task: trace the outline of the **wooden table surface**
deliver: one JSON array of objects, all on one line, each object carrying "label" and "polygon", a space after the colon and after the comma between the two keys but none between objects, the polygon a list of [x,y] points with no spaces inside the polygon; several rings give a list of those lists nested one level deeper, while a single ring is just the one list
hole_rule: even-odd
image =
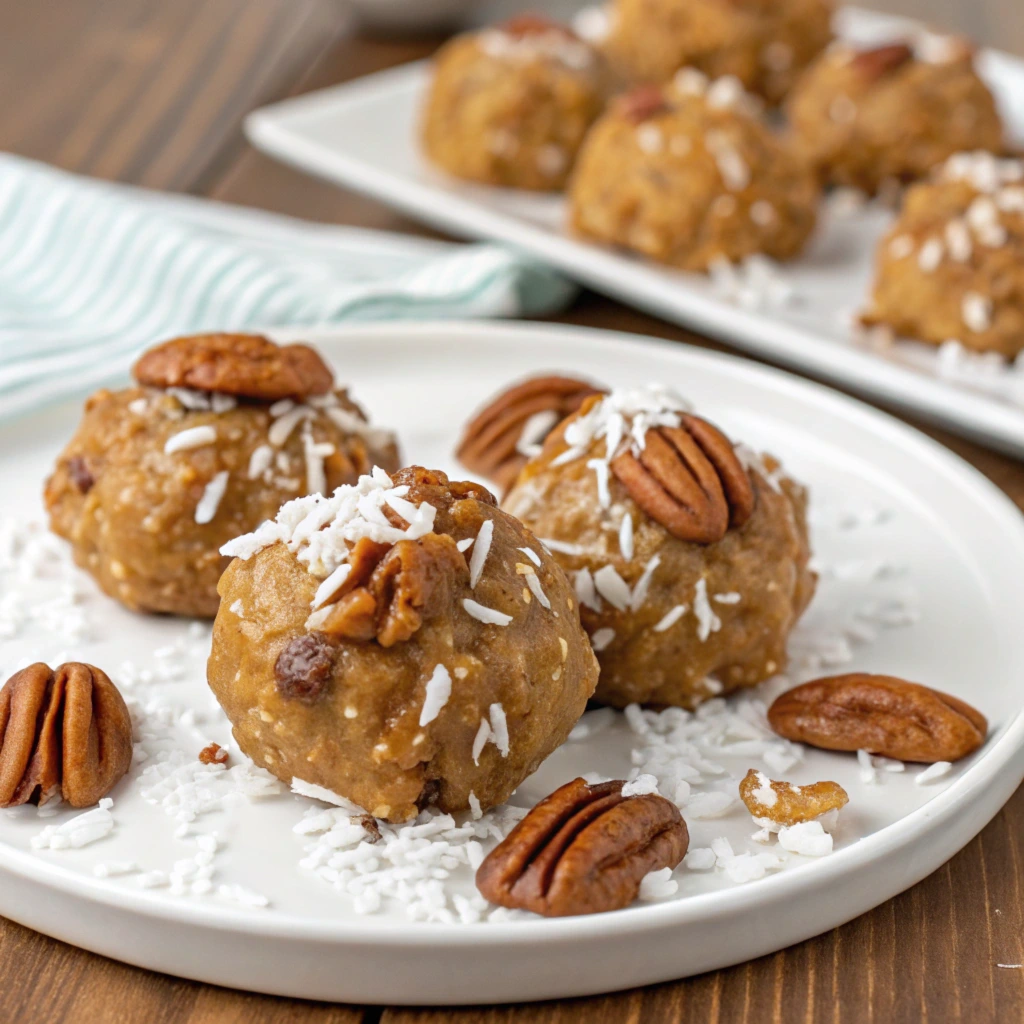
[{"label": "wooden table surface", "polygon": [[[400,1024],[562,1022],[821,1022],[1014,1021],[1024,1019],[1024,972],[995,966],[1024,963],[1024,787],[990,825],[954,859],[919,885],[839,929],[757,961],[691,979],[592,999],[483,1009],[417,1010],[329,1005],[246,994],[151,973],[84,952],[0,919],[0,1022],[132,1021],[204,1024],[299,1021]],[[408,231],[419,228],[373,202],[306,178],[256,153],[242,138],[239,119],[255,106],[428,54],[439,40],[389,41],[356,36],[337,0],[0,0],[0,147],[86,174],[242,203],[324,221]],[[888,0],[886,6],[1024,55],[1024,4],[1019,0]],[[631,331],[704,345],[713,343],[587,292],[561,321]],[[1024,508],[1024,466],[937,430],[927,430],[993,479]]]}]

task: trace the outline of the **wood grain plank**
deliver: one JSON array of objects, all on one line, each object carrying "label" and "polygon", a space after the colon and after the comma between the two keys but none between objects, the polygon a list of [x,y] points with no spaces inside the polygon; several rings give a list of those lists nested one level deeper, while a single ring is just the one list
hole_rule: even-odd
[{"label": "wood grain plank", "polygon": [[0,921],[0,1020],[14,1024],[59,1024],[99,1024],[110,1021],[152,1024],[285,1024],[302,1021],[312,1024],[360,1024],[365,1012],[358,1008],[260,996],[183,980],[126,965],[76,949],[8,921]]},{"label": "wood grain plank", "polygon": [[73,0],[48,0],[45,17],[29,15],[36,5],[0,0],[4,31],[0,36],[0,88],[19,99],[0,108],[0,144],[5,149],[91,175],[181,191],[197,185],[217,159],[241,144],[240,119],[246,111],[281,94],[345,27],[345,18],[335,0],[179,0],[121,0],[97,5]]}]

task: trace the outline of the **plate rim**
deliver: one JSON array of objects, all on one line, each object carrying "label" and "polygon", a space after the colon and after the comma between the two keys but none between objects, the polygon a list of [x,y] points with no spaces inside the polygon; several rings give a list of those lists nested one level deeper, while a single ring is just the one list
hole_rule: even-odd
[{"label": "plate rim", "polygon": [[[773,904],[804,889],[868,869],[877,858],[916,844],[962,810],[976,792],[999,797],[990,814],[949,856],[961,849],[995,816],[1024,778],[1024,706],[1006,724],[1003,734],[957,779],[909,814],[827,857],[746,885],[584,917],[488,923],[481,927],[348,916],[328,921],[312,920],[290,912],[255,913],[227,905],[168,901],[156,894],[110,886],[70,868],[0,842],[0,871],[78,899],[161,920],[223,932],[245,932],[263,938],[407,949],[442,942],[446,947],[557,944],[567,939],[584,941],[671,929],[730,915],[748,904]],[[756,386],[782,390],[890,437],[909,454],[919,454],[953,483],[959,481],[974,499],[1003,521],[1005,540],[1014,544],[1024,565],[1024,518],[1010,498],[978,470],[937,441],[886,412],[813,381],[730,354],[700,349],[688,344],[622,332],[560,324],[441,320],[415,323],[396,322],[267,330],[282,340],[302,337],[315,343],[349,345],[395,335],[408,339],[444,333],[445,340],[465,345],[497,344],[520,335],[551,336],[596,355],[601,348],[621,354],[623,345],[646,347],[653,355],[667,356],[682,366],[702,364],[727,376],[737,375]],[[33,415],[31,411],[0,426],[0,436]],[[914,880],[935,872],[949,857],[945,857]]]}]

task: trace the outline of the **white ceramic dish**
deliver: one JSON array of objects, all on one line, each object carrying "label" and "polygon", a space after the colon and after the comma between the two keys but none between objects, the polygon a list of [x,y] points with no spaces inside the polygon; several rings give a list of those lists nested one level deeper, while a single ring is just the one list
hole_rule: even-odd
[{"label": "white ceramic dish", "polygon": [[[1024,775],[1024,719],[1018,690],[1024,669],[1017,608],[1024,569],[1024,524],[1015,508],[993,485],[941,447],[890,418],[822,387],[732,358],[634,337],[556,327],[443,324],[303,332],[321,346],[377,421],[399,428],[408,458],[457,472],[449,452],[459,427],[480,397],[518,375],[547,367],[628,385],[658,380],[681,390],[732,434],[775,452],[811,488],[815,547],[824,574],[818,595],[792,643],[795,679],[844,664],[919,678],[968,699],[990,716],[991,734],[984,748],[933,785],[916,785],[917,766],[864,783],[855,758],[810,750],[785,776],[799,782],[837,778],[850,792],[832,854],[819,860],[792,856],[783,870],[734,886],[722,871],[677,870],[679,892],[665,900],[590,918],[442,924],[408,921],[402,906],[359,917],[350,899],[298,864],[304,839],[291,830],[314,802],[286,793],[253,802],[232,796],[201,814],[182,837],[174,817],[138,781],[160,751],[180,751],[187,764],[210,739],[229,746],[228,726],[204,686],[208,628],[170,619],[134,616],[102,597],[44,532],[24,536],[24,523],[41,520],[40,481],[80,415],[75,402],[0,427],[0,633],[3,677],[28,660],[80,659],[106,666],[136,707],[137,736],[150,754],[113,793],[115,827],[107,837],[79,849],[33,851],[31,837],[74,816],[69,810],[42,820],[31,807],[0,814],[0,913],[69,942],[145,967],[214,983],[278,994],[363,1003],[458,1004],[576,996],[685,976],[764,954],[836,926],[918,881],[955,853],[994,816]],[[644,745],[615,713],[602,732],[559,749],[515,797],[526,805],[585,770],[621,775],[630,768],[630,750]],[[219,834],[211,893],[143,887],[143,871],[167,871],[197,851],[197,834]],[[751,817],[739,806],[718,818],[689,820],[693,848],[725,835],[738,853],[753,850]],[[759,761],[738,748],[714,755],[729,773],[694,788],[735,793],[735,778]],[[269,907],[242,907],[217,887],[242,885],[269,898]],[[141,871],[98,879],[96,866],[133,861]],[[471,893],[469,869],[450,883]]]},{"label": "white ceramic dish", "polygon": [[[374,197],[440,229],[461,236],[500,240],[539,257],[589,286],[649,312],[722,339],[748,351],[852,388],[1018,455],[1024,455],[1024,365],[1017,372],[978,358],[940,358],[932,347],[902,341],[880,353],[866,346],[851,327],[853,315],[864,303],[872,273],[873,249],[892,214],[874,206],[842,214],[842,202],[827,206],[819,234],[807,254],[780,273],[793,290],[796,304],[750,309],[725,296],[708,278],[665,269],[570,237],[565,232],[562,198],[469,185],[448,179],[426,164],[416,145],[416,124],[429,69],[419,62],[277,104],[253,113],[246,123],[249,136],[257,147],[302,169]],[[1024,141],[1024,60],[987,50],[979,57],[979,67],[995,91],[1012,135]],[[849,8],[841,11],[840,32],[862,40],[891,38],[906,21]]]}]

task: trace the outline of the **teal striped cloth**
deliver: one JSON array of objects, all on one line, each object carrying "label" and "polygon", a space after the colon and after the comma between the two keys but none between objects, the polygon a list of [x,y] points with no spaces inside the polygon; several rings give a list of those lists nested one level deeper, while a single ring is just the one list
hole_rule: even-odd
[{"label": "teal striped cloth", "polygon": [[197,198],[164,194],[83,178],[14,156],[0,154],[0,417],[7,417],[125,375],[134,357],[150,344],[181,333],[368,321],[540,315],[558,310],[571,300],[575,286],[530,259],[494,245],[456,245],[379,232],[315,224]]}]

